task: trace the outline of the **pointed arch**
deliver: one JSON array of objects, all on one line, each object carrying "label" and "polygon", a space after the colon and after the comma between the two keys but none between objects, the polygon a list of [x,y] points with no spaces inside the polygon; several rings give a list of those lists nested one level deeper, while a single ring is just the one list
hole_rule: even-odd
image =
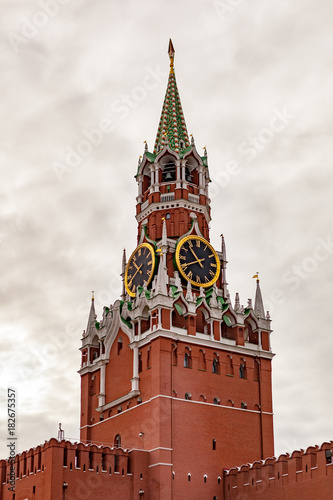
[{"label": "pointed arch", "polygon": [[239,377],[245,379],[247,378],[247,373],[246,362],[244,358],[242,358],[240,359],[239,372]]},{"label": "pointed arch", "polygon": [[226,374],[229,376],[233,376],[234,374],[233,360],[231,355],[227,355],[227,359]]},{"label": "pointed arch", "polygon": [[219,357],[218,353],[214,352],[212,366],[212,372],[218,374],[220,373],[220,368]]},{"label": "pointed arch", "polygon": [[208,322],[209,317],[209,313],[205,307],[200,307],[197,309],[196,324],[196,331],[199,333],[210,334],[210,326]]},{"label": "pointed arch", "polygon": [[198,369],[204,371],[206,371],[206,366],[205,351],[202,349],[200,349],[199,352]]},{"label": "pointed arch", "polygon": [[188,347],[185,348],[184,357],[184,368],[192,368],[192,364],[191,349]]}]

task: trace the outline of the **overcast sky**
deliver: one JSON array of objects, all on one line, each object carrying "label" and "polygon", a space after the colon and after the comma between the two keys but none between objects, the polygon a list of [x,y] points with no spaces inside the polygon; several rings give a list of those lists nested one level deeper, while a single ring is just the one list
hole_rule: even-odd
[{"label": "overcast sky", "polygon": [[[130,255],[136,245],[135,201],[137,190],[134,174],[146,139],[152,151],[166,87],[169,64],[167,52],[169,36],[174,42],[176,77],[189,133],[194,135],[199,153],[206,145],[210,170],[212,207],[211,242],[219,249],[221,232],[225,235],[228,260],[228,278],[232,299],[237,291],[244,306],[255,291],[254,273],[260,271],[264,304],[272,316],[273,378],[276,455],[332,439],[332,368],[333,336],[331,322],[333,267],[332,189],[332,87],[333,6],[331,0],[250,0],[127,1],[103,0],[0,0],[1,56],[0,164],[2,173],[0,216],[1,317],[0,326],[1,434],[6,437],[6,387],[16,387],[18,399],[18,452],[36,445],[57,434],[58,422],[62,422],[67,437],[79,438],[79,346],[90,308],[91,290],[95,290],[98,317],[104,306],[114,302],[121,293],[120,273],[123,246]],[[5,439],[1,439],[1,458],[7,455]]]}]

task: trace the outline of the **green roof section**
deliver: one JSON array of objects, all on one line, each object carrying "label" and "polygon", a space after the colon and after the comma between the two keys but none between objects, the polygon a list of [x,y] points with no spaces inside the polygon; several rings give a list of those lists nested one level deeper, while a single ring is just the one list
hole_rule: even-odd
[{"label": "green roof section", "polygon": [[154,154],[158,153],[158,146],[163,147],[167,142],[171,149],[178,153],[182,153],[190,144],[186,125],[184,117],[177,85],[173,66],[174,54],[175,53],[171,39],[170,39],[168,52],[170,59],[170,72],[164,101],[154,148]]}]

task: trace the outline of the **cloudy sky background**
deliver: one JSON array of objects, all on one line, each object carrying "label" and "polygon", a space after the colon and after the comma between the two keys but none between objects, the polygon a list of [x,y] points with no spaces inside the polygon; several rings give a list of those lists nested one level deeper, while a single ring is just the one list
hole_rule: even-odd
[{"label": "cloudy sky background", "polygon": [[[332,86],[333,4],[328,0],[295,0],[286,3],[273,0],[174,1],[54,0],[0,0],[1,56],[1,105],[0,163],[2,174],[0,214],[1,289],[0,335],[1,347],[0,380],[1,458],[7,455],[6,387],[16,387],[18,402],[18,452],[36,445],[57,434],[58,422],[62,422],[67,437],[79,438],[79,341],[89,313],[91,290],[95,290],[97,312],[100,318],[103,306],[114,302],[121,292],[120,273],[123,246],[130,253],[136,245],[135,198],[137,192],[134,177],[145,139],[153,147],[168,77],[167,40],[172,37],[176,51],[175,64],[177,81],[189,133],[194,135],[199,152],[207,146],[211,179],[212,214],[211,241],[219,249],[221,232],[225,234],[229,264],[228,277],[232,299],[238,290],[243,305],[256,289],[252,275],[259,270],[265,307],[271,311],[273,323],[272,345],[275,353],[273,378],[276,454],[332,440],[332,366],[333,338],[331,322],[333,267],[332,191]],[[73,157],[88,134],[102,125],[109,124],[108,133],[96,134],[89,154]],[[278,112],[287,116],[276,131],[268,130]]]}]

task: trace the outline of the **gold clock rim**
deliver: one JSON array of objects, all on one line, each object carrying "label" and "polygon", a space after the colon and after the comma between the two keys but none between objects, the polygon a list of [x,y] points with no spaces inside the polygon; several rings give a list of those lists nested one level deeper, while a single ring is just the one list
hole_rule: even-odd
[{"label": "gold clock rim", "polygon": [[132,253],[127,263],[126,267],[124,281],[125,279],[125,288],[127,292],[130,297],[135,297],[136,295],[135,293],[131,292],[127,284],[128,272],[129,266],[132,259],[136,252],[141,248],[148,248],[152,256],[153,261],[152,270],[150,274],[149,278],[147,282],[147,286],[149,285],[153,277],[155,269],[155,265],[156,261],[154,248],[151,244],[147,243],[142,243],[136,247]]},{"label": "gold clock rim", "polygon": [[[217,253],[210,243],[204,238],[200,236],[194,235],[190,235],[182,238],[179,242],[176,249],[176,255],[175,253],[177,267],[182,277],[187,281],[191,282],[195,286],[200,287],[207,288],[213,285],[217,280],[220,274],[220,261]],[[199,240],[203,242],[211,249],[216,261],[217,267],[215,275],[213,279],[206,283],[202,284],[188,278],[181,268],[181,266],[179,258],[180,250],[183,245],[186,241],[191,240]]]}]

